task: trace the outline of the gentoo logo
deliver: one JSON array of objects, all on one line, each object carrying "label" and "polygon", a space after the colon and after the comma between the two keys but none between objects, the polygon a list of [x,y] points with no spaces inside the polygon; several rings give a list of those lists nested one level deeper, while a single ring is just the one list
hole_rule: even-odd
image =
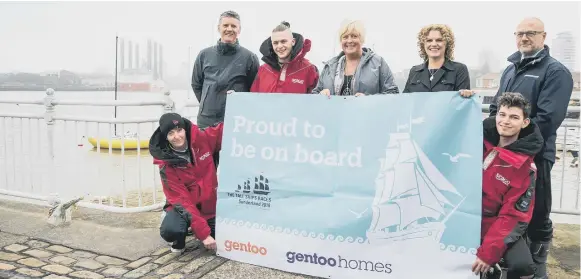
[{"label": "gentoo logo", "polygon": [[500,181],[507,186],[511,185],[510,184],[510,181],[498,173],[496,173],[496,179]]},{"label": "gentoo logo", "polygon": [[292,79],[292,83],[304,84],[304,80],[298,79]]},{"label": "gentoo logo", "polygon": [[263,256],[267,255],[268,252],[266,248],[261,246],[256,245],[249,242],[245,243],[230,240],[226,240],[224,243],[225,250],[229,252],[233,250],[238,251],[250,253]]},{"label": "gentoo logo", "polygon": [[198,158],[202,161],[208,157],[210,156],[210,152],[207,152],[205,153],[201,156]]}]

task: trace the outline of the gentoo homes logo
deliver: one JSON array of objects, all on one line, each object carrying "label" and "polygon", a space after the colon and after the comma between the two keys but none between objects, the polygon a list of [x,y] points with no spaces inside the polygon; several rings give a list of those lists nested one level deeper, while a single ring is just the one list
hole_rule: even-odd
[{"label": "gentoo homes logo", "polygon": [[262,173],[254,178],[250,178],[246,179],[242,184],[237,184],[237,189],[233,192],[227,192],[228,197],[233,197],[238,198],[239,204],[241,205],[258,207],[264,209],[269,209],[271,205],[271,198],[267,196],[269,195],[271,191],[270,182],[268,178]]},{"label": "gentoo homes logo", "polygon": [[243,252],[250,253],[263,256],[267,255],[268,252],[266,248],[258,245],[253,244],[249,242],[246,243],[229,240],[226,240],[224,243],[225,251],[229,252],[233,250]]},{"label": "gentoo homes logo", "polygon": [[354,270],[367,271],[371,272],[392,273],[391,264],[384,263],[365,260],[348,259],[341,256],[333,257],[328,257],[315,253],[302,253],[290,251],[286,253],[287,262],[293,264],[301,263],[306,264],[314,264],[322,266],[327,266],[335,268],[348,268]]}]

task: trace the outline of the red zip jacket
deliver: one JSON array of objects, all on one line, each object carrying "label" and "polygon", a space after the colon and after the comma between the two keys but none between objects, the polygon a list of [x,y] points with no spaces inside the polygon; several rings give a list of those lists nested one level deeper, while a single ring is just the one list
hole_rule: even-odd
[{"label": "red zip jacket", "polygon": [[495,116],[483,120],[484,144],[482,217],[481,236],[482,243],[477,252],[477,257],[489,265],[493,265],[499,262],[510,245],[514,243],[523,236],[533,214],[536,173],[536,167],[533,160],[535,155],[541,150],[544,141],[537,125],[532,122],[520,132],[518,140],[503,148],[497,146],[500,138],[496,128]]},{"label": "red zip jacket", "polygon": [[221,143],[223,127],[223,123],[201,130],[184,117],[187,140],[191,156],[191,163],[173,153],[169,147],[169,143],[158,128],[153,134],[150,140],[149,150],[154,159],[153,163],[159,166],[161,179],[165,196],[167,200],[166,210],[174,209],[190,222],[193,233],[198,239],[203,240],[209,236],[211,231],[206,220],[215,217],[217,200],[217,178],[216,169],[213,158],[213,154],[221,149]]},{"label": "red zip jacket", "polygon": [[266,63],[259,67],[258,73],[251,87],[250,91],[260,93],[286,93],[309,94],[317,84],[319,76],[316,66],[310,63],[308,59],[304,58],[311,48],[311,41],[308,39],[304,40],[301,34],[293,33],[296,42],[291,52],[291,58],[290,62],[281,68],[278,62],[278,58],[272,47],[272,42],[270,37],[263,42],[259,50],[263,55],[262,60]]}]

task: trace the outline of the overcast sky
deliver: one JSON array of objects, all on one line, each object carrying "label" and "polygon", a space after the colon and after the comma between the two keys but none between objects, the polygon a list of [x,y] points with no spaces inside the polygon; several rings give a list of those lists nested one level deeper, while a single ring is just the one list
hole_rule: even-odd
[{"label": "overcast sky", "polygon": [[[0,72],[13,71],[38,71],[61,69],[85,72],[99,70],[113,73],[115,53],[115,35],[131,37],[137,41],[145,42],[146,38],[155,38],[164,45],[164,57],[170,74],[177,73],[182,62],[187,62],[190,48],[192,61],[200,49],[215,43],[219,36],[216,30],[217,19],[220,13],[229,9],[237,11],[242,19],[241,44],[258,54],[259,46],[281,20],[289,21],[293,30],[312,40],[313,46],[307,57],[317,64],[332,57],[340,50],[337,34],[340,23],[346,19],[362,19],[366,25],[368,35],[367,46],[374,46],[374,50],[385,58],[394,72],[420,63],[416,45],[416,34],[423,25],[434,23],[448,23],[456,34],[456,60],[475,67],[479,64],[479,52],[485,49],[493,51],[496,56],[497,67],[504,67],[507,56],[516,50],[513,32],[519,21],[524,17],[535,16],[544,20],[547,34],[546,42],[550,47],[558,32],[572,31],[578,38],[580,31],[580,6],[578,2],[365,2],[345,2],[174,2],[170,3],[132,2],[116,3],[112,2],[0,3]],[[145,44],[141,45],[140,53],[145,54]]]}]

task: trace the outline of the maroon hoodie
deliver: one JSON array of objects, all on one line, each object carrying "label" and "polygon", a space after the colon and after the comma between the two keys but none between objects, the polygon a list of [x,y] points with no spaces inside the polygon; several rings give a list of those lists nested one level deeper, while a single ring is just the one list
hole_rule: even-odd
[{"label": "maroon hoodie", "polygon": [[272,47],[272,42],[270,37],[262,43],[260,50],[263,55],[262,60],[266,63],[259,67],[258,73],[249,91],[259,93],[286,93],[309,94],[317,84],[319,76],[316,66],[310,63],[304,56],[311,50],[311,41],[308,39],[304,40],[301,34],[293,33],[296,42],[291,52],[291,60],[282,69],[278,63],[278,58]]}]

